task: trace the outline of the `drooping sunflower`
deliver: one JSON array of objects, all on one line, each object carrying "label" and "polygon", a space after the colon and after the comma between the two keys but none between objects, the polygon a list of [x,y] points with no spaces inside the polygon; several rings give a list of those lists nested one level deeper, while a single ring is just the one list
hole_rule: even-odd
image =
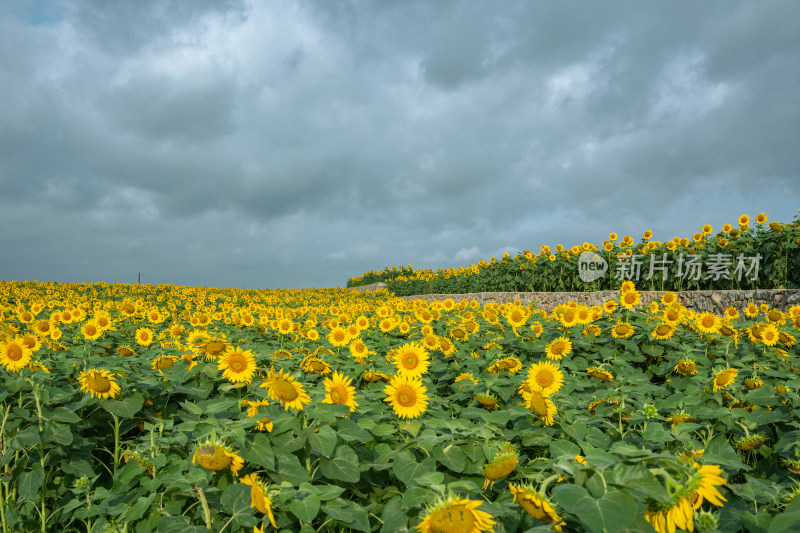
[{"label": "drooping sunflower", "polygon": [[545,350],[545,354],[549,359],[558,360],[562,359],[562,357],[571,353],[572,349],[572,344],[568,337],[561,336],[548,344]]},{"label": "drooping sunflower", "polygon": [[136,330],[135,337],[136,342],[140,345],[145,347],[150,345],[154,342],[155,338],[154,331],[150,328],[145,327],[141,327]]},{"label": "drooping sunflower", "polygon": [[545,395],[549,395],[558,391],[564,385],[564,377],[558,366],[548,361],[533,363],[528,371],[528,376],[526,382],[529,386],[529,390],[536,390],[541,392]]},{"label": "drooping sunflower", "polygon": [[396,349],[391,354],[394,364],[401,375],[412,378],[418,378],[428,371],[430,364],[430,359],[428,354],[424,347],[416,343],[407,343]]},{"label": "drooping sunflower", "polygon": [[239,470],[244,466],[244,460],[230,449],[222,442],[215,438],[211,438],[200,444],[195,450],[193,455],[192,464],[199,463],[202,467],[215,472],[229,468],[234,475],[237,475]]},{"label": "drooping sunflower", "polygon": [[517,453],[509,446],[508,448],[496,453],[492,460],[485,464],[483,471],[485,479],[483,489],[492,488],[496,481],[508,475],[512,472],[519,462]]},{"label": "drooping sunflower", "polygon": [[384,393],[388,396],[383,401],[390,403],[396,415],[401,418],[416,418],[422,414],[427,409],[428,399],[426,394],[427,390],[420,379],[412,378],[401,374],[393,377],[384,389]]},{"label": "drooping sunflower", "polygon": [[498,399],[496,396],[487,391],[486,393],[475,394],[475,400],[479,403],[480,407],[488,411],[491,411],[497,408],[499,404]]},{"label": "drooping sunflower", "polygon": [[534,412],[544,421],[545,425],[550,426],[554,424],[554,415],[558,414],[555,406],[548,396],[539,391],[532,391],[528,392],[524,392],[523,395],[524,405],[529,409]]},{"label": "drooping sunflower", "polygon": [[219,359],[218,370],[223,370],[223,377],[234,383],[251,383],[257,366],[255,360],[255,355],[249,350],[243,350],[240,346],[228,348]]},{"label": "drooping sunflower", "polygon": [[726,388],[732,384],[737,376],[739,371],[733,368],[726,368],[726,369],[719,371],[715,373],[715,377],[713,383],[713,392],[715,392]]},{"label": "drooping sunflower", "polygon": [[260,512],[267,515],[273,528],[277,529],[273,511],[273,503],[269,495],[268,488],[260,479],[258,474],[249,474],[239,479],[241,483],[251,486],[251,508],[255,508]]},{"label": "drooping sunflower", "polygon": [[116,352],[118,356],[127,357],[133,355],[137,354],[136,353],[133,349],[133,348],[127,345],[122,345],[117,348]]},{"label": "drooping sunflower", "polygon": [[313,354],[308,354],[300,364],[300,367],[303,372],[310,373],[314,373],[322,375],[328,375],[331,371],[331,367],[327,362]]},{"label": "drooping sunflower", "polygon": [[386,383],[390,382],[390,376],[384,373],[375,371],[364,371],[361,376],[364,381],[369,382],[373,382],[382,381]]},{"label": "drooping sunflower", "polygon": [[334,372],[330,378],[325,378],[323,382],[327,395],[322,401],[322,403],[331,404],[341,404],[350,407],[350,413],[354,412],[359,405],[355,400],[355,387],[351,386],[352,379],[339,372]]},{"label": "drooping sunflower", "polygon": [[32,350],[23,343],[21,337],[14,337],[0,342],[0,362],[8,371],[15,372],[19,371],[30,363],[32,354]]},{"label": "drooping sunflower", "polygon": [[286,410],[292,409],[303,410],[304,406],[311,403],[311,399],[304,389],[302,384],[295,381],[289,373],[282,370],[276,372],[270,368],[267,380],[259,386],[266,388],[270,397],[271,398],[280,402]]},{"label": "drooping sunflower", "polygon": [[686,376],[693,375],[697,374],[696,365],[694,361],[687,359],[682,359],[673,367],[673,371],[679,374]]},{"label": "drooping sunflower", "polygon": [[609,372],[599,367],[589,367],[586,371],[590,376],[603,381],[609,382],[613,380],[613,375]]},{"label": "drooping sunflower", "polygon": [[78,378],[81,385],[81,390],[93,397],[102,398],[115,398],[117,394],[121,389],[114,375],[109,371],[102,369],[92,369],[81,373]]},{"label": "drooping sunflower", "polygon": [[482,502],[455,497],[451,497],[437,501],[433,507],[428,508],[427,513],[420,524],[414,527],[421,533],[480,533],[486,531],[492,531],[495,523],[491,514],[478,510]]},{"label": "drooping sunflower", "polygon": [[153,360],[151,364],[151,367],[161,373],[163,368],[172,367],[178,359],[176,356],[166,355],[162,355]]},{"label": "drooping sunflower", "polygon": [[509,489],[513,496],[512,502],[516,501],[521,505],[526,512],[538,520],[552,525],[552,529],[556,531],[561,531],[562,527],[565,523],[556,511],[555,507],[545,495],[528,485],[523,484],[515,486],[509,482]]}]

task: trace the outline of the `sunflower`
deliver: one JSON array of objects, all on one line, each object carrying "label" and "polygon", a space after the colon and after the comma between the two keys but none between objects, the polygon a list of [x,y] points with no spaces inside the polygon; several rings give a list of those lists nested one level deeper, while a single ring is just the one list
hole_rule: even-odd
[{"label": "sunflower", "polygon": [[572,344],[568,337],[561,336],[548,344],[545,351],[547,358],[555,360],[560,360],[563,356],[571,354],[572,349]]},{"label": "sunflower", "polygon": [[208,440],[197,447],[194,452],[192,462],[193,464],[198,463],[203,467],[207,469],[215,472],[229,468],[235,476],[244,464],[244,460],[226,446],[220,441],[214,438]]},{"label": "sunflower", "polygon": [[544,421],[546,425],[550,426],[554,424],[554,417],[557,413],[557,409],[553,403],[548,397],[540,391],[523,392],[524,405],[529,409],[534,412]]},{"label": "sunflower", "polygon": [[390,382],[390,376],[381,372],[373,371],[364,371],[361,376],[364,381],[369,382],[373,382],[382,381],[386,383]]},{"label": "sunflower", "polygon": [[633,335],[635,331],[634,327],[630,323],[626,322],[617,322],[612,329],[612,337],[617,339],[622,338],[627,338]]},{"label": "sunflower", "polygon": [[81,390],[86,393],[90,394],[91,397],[104,398],[115,398],[117,394],[121,389],[113,374],[106,370],[102,369],[91,369],[80,374],[78,379],[81,385]]},{"label": "sunflower", "polygon": [[268,390],[269,397],[280,402],[286,410],[292,409],[303,410],[303,406],[311,403],[311,399],[305,391],[301,383],[295,381],[289,373],[282,370],[276,372],[270,368],[267,380],[259,386]]},{"label": "sunflower", "polygon": [[248,407],[247,414],[248,417],[253,417],[258,415],[259,407],[269,405],[270,401],[266,399],[256,400],[252,400],[242,399],[241,402],[241,407]]},{"label": "sunflower", "polygon": [[207,338],[198,343],[194,343],[199,352],[204,355],[205,359],[208,361],[213,361],[231,347],[224,335],[218,338],[214,337]]},{"label": "sunflower", "polygon": [[696,365],[694,361],[687,359],[682,359],[673,367],[673,371],[682,375],[686,376],[693,375],[697,374]]},{"label": "sunflower", "polygon": [[479,533],[485,531],[493,531],[494,521],[492,515],[478,509],[483,502],[452,497],[438,500],[433,507],[428,508],[427,513],[420,524],[413,528],[422,533]]},{"label": "sunflower", "polygon": [[166,355],[162,355],[153,360],[151,364],[151,367],[156,370],[160,373],[162,373],[162,369],[174,366],[174,365],[178,358],[174,356]]},{"label": "sunflower", "polygon": [[29,364],[33,351],[23,342],[21,337],[14,337],[0,342],[0,362],[8,371],[15,372],[19,371]]},{"label": "sunflower", "polygon": [[151,345],[154,341],[154,332],[151,328],[143,327],[137,329],[135,335],[135,339],[137,343],[142,346],[147,346]]},{"label": "sunflower", "polygon": [[640,304],[641,300],[641,296],[639,292],[635,290],[631,290],[629,291],[621,293],[620,300],[621,305],[627,309],[632,309]]},{"label": "sunflower", "polygon": [[492,411],[498,407],[498,400],[496,396],[487,391],[486,393],[476,394],[474,399],[479,403],[480,407],[488,411]]},{"label": "sunflower", "polygon": [[384,393],[388,396],[383,401],[390,403],[396,415],[401,418],[416,418],[422,414],[427,409],[428,399],[426,394],[427,389],[422,384],[421,380],[400,374],[393,377],[389,383],[384,389]]},{"label": "sunflower", "polygon": [[675,334],[675,328],[672,324],[662,323],[654,328],[651,333],[651,337],[658,340],[665,340],[670,338]]},{"label": "sunflower", "polygon": [[563,374],[557,365],[547,361],[532,364],[528,371],[528,376],[526,382],[531,390],[539,391],[545,395],[549,395],[558,391],[564,384]]},{"label": "sunflower", "polygon": [[446,356],[452,355],[456,349],[454,344],[450,340],[445,337],[438,337],[437,340],[439,350]]},{"label": "sunflower", "polygon": [[749,435],[749,436],[741,438],[736,441],[736,446],[739,450],[746,451],[751,451],[759,448],[765,443],[767,439],[762,435]]},{"label": "sunflower", "polygon": [[726,369],[715,373],[715,377],[713,383],[713,392],[715,392],[726,388],[731,385],[734,381],[738,374],[738,369],[728,368]]},{"label": "sunflower", "polygon": [[704,312],[697,315],[694,322],[697,329],[704,333],[711,334],[718,333],[722,323],[722,318],[712,312]]},{"label": "sunflower", "polygon": [[758,305],[753,302],[749,302],[746,307],[745,312],[745,313],[748,318],[754,318],[759,314],[760,310]]},{"label": "sunflower", "polygon": [[746,226],[748,225],[750,220],[748,215],[744,214],[743,214],[739,216],[738,222],[739,226]]},{"label": "sunflower", "polygon": [[518,502],[526,512],[538,520],[551,524],[553,524],[552,529],[556,531],[561,531],[562,526],[566,525],[556,511],[553,505],[546,496],[532,487],[524,484],[516,486],[509,482],[509,489],[513,497],[511,502]]},{"label": "sunflower", "polygon": [[766,346],[774,346],[778,341],[780,333],[774,324],[767,324],[761,329],[760,342]]},{"label": "sunflower", "polygon": [[613,375],[609,372],[605,370],[598,367],[589,367],[586,371],[590,376],[603,381],[609,382],[613,380]]},{"label": "sunflower", "polygon": [[430,359],[427,352],[424,347],[416,343],[407,343],[396,349],[389,355],[393,359],[393,363],[396,367],[399,374],[411,378],[418,378],[427,372],[430,365]]},{"label": "sunflower", "polygon": [[267,515],[273,528],[277,529],[273,511],[273,503],[268,494],[268,487],[264,485],[260,479],[258,474],[249,474],[240,479],[241,483],[251,486],[251,508],[255,508],[260,512]]},{"label": "sunflower", "polygon": [[133,355],[137,354],[136,353],[130,346],[126,345],[122,345],[117,348],[116,352],[118,356],[121,356],[125,357]]},{"label": "sunflower", "polygon": [[327,395],[322,401],[322,403],[331,404],[341,404],[350,407],[350,413],[354,412],[359,405],[355,400],[355,388],[351,385],[352,379],[338,372],[334,372],[330,378],[325,378],[323,382]]},{"label": "sunflower", "polygon": [[483,489],[493,488],[495,482],[511,473],[519,463],[518,454],[512,449],[505,449],[498,453],[493,457],[492,461],[487,463],[484,467],[483,471],[485,479]]},{"label": "sunflower", "polygon": [[528,315],[522,308],[516,307],[509,312],[505,316],[505,318],[510,325],[514,328],[518,328],[522,326],[528,321]]},{"label": "sunflower", "polygon": [[328,334],[326,338],[330,342],[332,346],[339,347],[344,346],[348,344],[350,340],[350,336],[347,331],[347,330],[341,327],[337,326],[332,329]]},{"label": "sunflower", "polygon": [[522,368],[522,362],[517,358],[512,356],[512,357],[503,358],[490,365],[487,370],[491,373],[499,374],[503,370],[508,370],[512,374],[519,372]]},{"label": "sunflower", "polygon": [[81,328],[81,332],[86,340],[94,340],[98,339],[102,335],[104,331],[95,320],[88,320]]},{"label": "sunflower", "polygon": [[[478,381],[469,373],[462,373],[454,379],[454,383],[461,381],[471,381],[474,385],[478,385]],[[462,386],[457,386],[458,390],[462,390],[465,388]]]},{"label": "sunflower", "polygon": [[223,377],[234,383],[251,383],[256,369],[255,356],[250,350],[244,350],[239,346],[228,348],[220,358],[218,365],[218,370],[223,370]]},{"label": "sunflower", "polygon": [[313,354],[308,354],[300,364],[300,367],[303,372],[310,373],[314,373],[322,375],[328,375],[331,371],[331,367],[327,362]]}]

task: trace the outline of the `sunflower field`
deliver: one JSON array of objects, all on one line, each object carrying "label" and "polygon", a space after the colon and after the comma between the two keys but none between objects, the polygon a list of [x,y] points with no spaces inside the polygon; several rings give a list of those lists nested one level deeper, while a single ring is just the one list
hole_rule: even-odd
[{"label": "sunflower field", "polygon": [[[387,267],[380,271],[371,271],[350,278],[347,282],[348,288],[385,281],[388,289],[398,296],[429,294],[458,294],[480,292],[570,292],[618,290],[624,280],[634,280],[641,289],[663,291],[754,289],[800,289],[800,216],[788,223],[769,222],[766,213],[759,213],[752,221],[748,214],[739,215],[736,224],[726,224],[716,234],[712,225],[706,224],[690,238],[677,236],[666,242],[654,240],[652,230],[646,230],[638,243],[629,235],[620,236],[613,231],[601,245],[584,242],[571,247],[542,245],[538,253],[526,250],[512,257],[507,252],[500,260],[493,257],[465,267],[445,269],[415,269],[410,265]],[[578,275],[581,255],[588,251],[598,255],[609,268],[608,274],[591,282],[583,282]],[[703,272],[690,271],[683,264],[691,258],[696,264],[706,268]],[[752,268],[755,260],[759,268]]]},{"label": "sunflower field", "polygon": [[606,532],[741,531],[774,533],[800,530],[800,361],[796,344],[800,321],[800,305],[785,311],[752,305],[743,313],[729,308],[722,316],[685,309],[671,291],[645,309],[634,283],[623,283],[618,297],[600,306],[562,305],[550,313],[517,303],[480,305],[475,300],[407,301],[384,291],[368,293],[346,289],[248,290],[174,286],[0,282],[0,525],[3,533],[30,531],[89,532],[405,532],[434,533],[572,531]]}]

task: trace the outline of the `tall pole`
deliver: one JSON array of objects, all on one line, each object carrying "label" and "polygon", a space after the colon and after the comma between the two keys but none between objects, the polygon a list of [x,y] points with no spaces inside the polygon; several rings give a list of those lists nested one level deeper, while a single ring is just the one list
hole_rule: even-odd
[{"label": "tall pole", "polygon": [[141,284],[141,273],[139,273],[138,276],[138,284]]}]

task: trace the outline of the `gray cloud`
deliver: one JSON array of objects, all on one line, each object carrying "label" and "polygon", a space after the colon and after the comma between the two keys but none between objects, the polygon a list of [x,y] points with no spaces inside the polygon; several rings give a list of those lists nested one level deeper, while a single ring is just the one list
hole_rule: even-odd
[{"label": "gray cloud", "polygon": [[631,7],[625,2],[548,4],[429,1],[395,2],[148,2],[120,3],[63,1],[46,4],[20,0],[0,10],[0,86],[7,105],[0,107],[0,246],[16,253],[0,269],[0,279],[51,279],[59,281],[132,281],[141,270],[145,281],[244,287],[331,286],[366,270],[409,263],[419,267],[456,266],[545,244],[599,242],[611,231],[639,235],[648,228],[660,239],[692,234],[705,222],[720,226],[745,212],[787,221],[796,214],[800,109],[795,103],[800,84],[800,41],[793,25],[800,11],[795,2],[711,2]]}]

